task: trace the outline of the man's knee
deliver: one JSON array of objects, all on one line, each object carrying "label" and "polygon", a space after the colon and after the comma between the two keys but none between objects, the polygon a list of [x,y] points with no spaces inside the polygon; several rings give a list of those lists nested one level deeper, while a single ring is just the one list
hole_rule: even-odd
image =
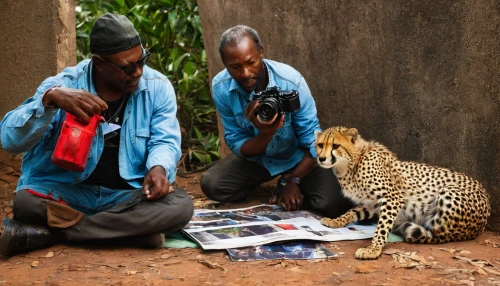
[{"label": "man's knee", "polygon": [[36,196],[31,194],[26,190],[21,190],[16,193],[13,202],[13,211],[15,219],[22,222],[28,223],[39,224],[43,225],[47,224],[47,216],[46,212],[47,206],[45,202],[40,198]]},{"label": "man's knee", "polygon": [[194,205],[192,200],[190,196],[184,189],[180,188],[176,188],[175,190],[178,194],[177,195],[179,196],[179,200],[178,204],[180,205],[180,210],[177,219],[180,223],[186,225],[191,219],[193,215],[194,211]]},{"label": "man's knee", "polygon": [[320,199],[312,200],[309,203],[309,208],[315,211],[324,216],[331,218],[335,218],[340,216],[347,212],[351,208],[353,207],[353,203],[348,199],[344,197],[339,197],[333,200]]},{"label": "man's knee", "polygon": [[214,174],[208,170],[207,172],[203,173],[200,179],[200,186],[202,191],[209,199],[217,201],[223,201],[224,199],[221,193],[217,188],[217,181]]},{"label": "man's knee", "polygon": [[[164,223],[163,228],[168,231],[173,232],[178,230],[182,228],[189,223],[193,215],[194,211],[194,205],[192,200],[188,193],[182,188],[176,187],[173,193],[166,196],[175,196],[172,198],[163,198],[167,200],[171,200],[170,204],[171,210],[162,208],[161,212],[163,217],[160,221]],[[172,230],[173,227],[176,230]]]}]

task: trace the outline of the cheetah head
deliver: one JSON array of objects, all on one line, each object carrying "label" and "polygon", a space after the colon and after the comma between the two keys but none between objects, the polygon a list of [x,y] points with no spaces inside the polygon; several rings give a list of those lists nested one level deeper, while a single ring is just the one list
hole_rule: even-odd
[{"label": "cheetah head", "polygon": [[317,161],[320,167],[325,168],[335,168],[337,175],[341,177],[346,173],[349,166],[349,162],[353,159],[352,155],[354,152],[356,143],[359,138],[358,132],[356,128],[333,127],[321,132],[315,132],[316,140],[315,144],[317,155]]}]

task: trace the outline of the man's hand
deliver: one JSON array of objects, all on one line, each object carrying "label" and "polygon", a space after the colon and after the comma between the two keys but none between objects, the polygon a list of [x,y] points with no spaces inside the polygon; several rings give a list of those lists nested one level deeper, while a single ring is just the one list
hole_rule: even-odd
[{"label": "man's hand", "polygon": [[54,106],[72,114],[83,122],[87,123],[89,121],[89,117],[95,114],[102,114],[100,113],[108,108],[108,107],[105,101],[89,92],[84,90],[79,89],[63,88],[57,87],[49,90],[43,97],[43,104],[46,106]]},{"label": "man's hand", "polygon": [[262,124],[259,120],[256,115],[256,110],[261,102],[256,101],[252,101],[246,106],[245,111],[245,115],[248,120],[258,129],[260,133],[267,135],[274,135],[279,128],[283,127],[284,121],[284,115],[281,115],[281,116],[278,121],[277,118],[275,119],[273,123],[269,124]]},{"label": "man's hand", "polygon": [[303,197],[304,197],[301,193],[298,186],[296,184],[292,183],[287,183],[284,187],[283,191],[281,195],[281,199],[280,199],[286,210],[287,211],[292,211],[301,209],[303,201]]},{"label": "man's hand", "polygon": [[144,180],[143,185],[143,191],[147,196],[147,200],[156,200],[161,198],[173,191],[169,181],[166,176],[165,169],[161,166],[155,166],[150,169]]}]

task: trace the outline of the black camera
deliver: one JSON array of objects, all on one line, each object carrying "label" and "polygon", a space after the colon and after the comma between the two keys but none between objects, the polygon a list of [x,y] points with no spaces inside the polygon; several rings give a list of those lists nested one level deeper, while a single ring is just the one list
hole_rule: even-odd
[{"label": "black camera", "polygon": [[266,124],[271,124],[274,120],[276,118],[287,112],[294,112],[300,108],[300,104],[299,95],[297,91],[293,90],[289,90],[283,91],[279,89],[281,88],[275,86],[254,94],[254,98],[260,102],[258,109],[256,110],[257,116],[261,123]]}]

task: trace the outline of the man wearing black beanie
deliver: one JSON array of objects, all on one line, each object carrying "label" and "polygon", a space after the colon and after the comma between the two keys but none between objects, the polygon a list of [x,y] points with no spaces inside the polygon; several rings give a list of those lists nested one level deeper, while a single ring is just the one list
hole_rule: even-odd
[{"label": "man wearing black beanie", "polygon": [[[0,256],[5,257],[51,246],[55,244],[89,241],[106,244],[122,244],[150,248],[161,247],[164,235],[177,231],[188,223],[193,213],[193,204],[189,196],[182,188],[172,187],[176,174],[176,165],[181,156],[180,143],[180,129],[176,114],[177,109],[175,92],[171,84],[165,76],[147,66],[150,54],[141,44],[141,39],[133,25],[125,16],[107,13],[96,20],[90,36],[91,60],[84,60],[73,67],[68,67],[58,74],[43,81],[33,96],[5,116],[0,125],[0,137],[3,149],[13,153],[25,152],[22,165],[22,174],[19,180],[13,204],[14,219],[6,218],[0,228]],[[54,164],[51,158],[68,112],[86,124],[94,114],[103,115],[104,121],[97,129],[84,170],[80,172],[68,170]]]}]

